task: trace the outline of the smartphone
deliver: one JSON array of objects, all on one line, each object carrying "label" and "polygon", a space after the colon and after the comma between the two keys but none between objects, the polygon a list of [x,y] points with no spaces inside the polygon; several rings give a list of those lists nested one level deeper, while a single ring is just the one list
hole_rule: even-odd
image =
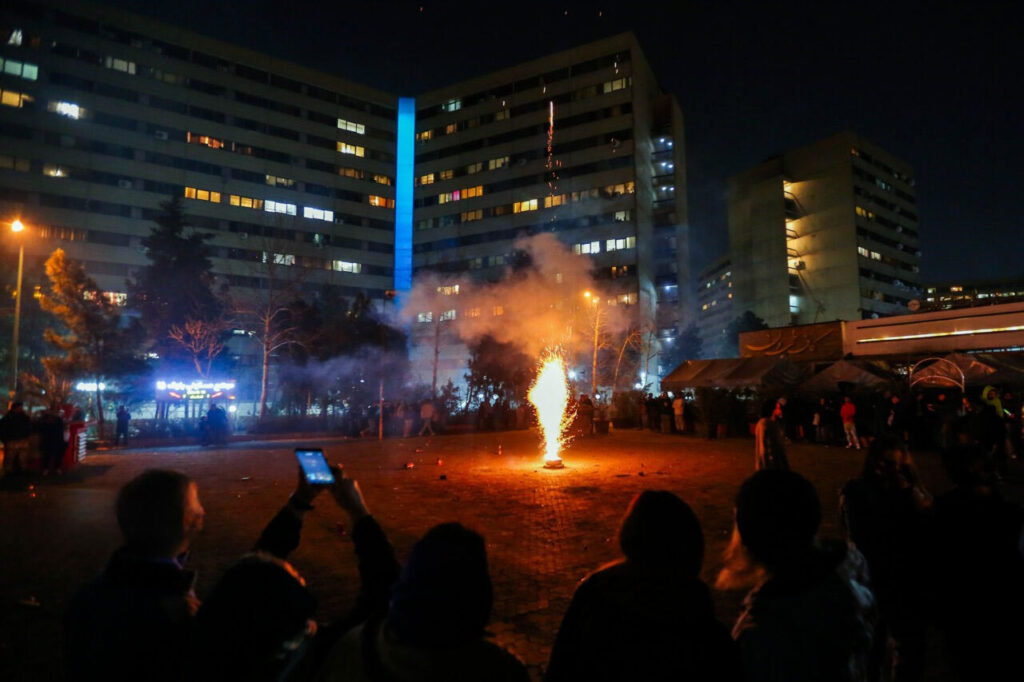
[{"label": "smartphone", "polygon": [[308,483],[314,485],[328,485],[333,484],[335,480],[327,462],[321,449],[302,449],[296,448],[295,453],[305,475]]}]

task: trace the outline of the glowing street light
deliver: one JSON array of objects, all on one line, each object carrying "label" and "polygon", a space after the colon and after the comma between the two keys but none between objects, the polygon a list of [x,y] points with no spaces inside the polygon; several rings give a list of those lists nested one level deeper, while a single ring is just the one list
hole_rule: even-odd
[{"label": "glowing street light", "polygon": [[[24,246],[23,241],[19,241],[19,254],[16,287],[16,303],[12,342],[12,377],[10,395],[12,403],[16,397],[18,390],[19,331],[20,327],[21,293],[22,289]],[[25,227],[21,221],[16,219],[11,224],[11,231],[17,234],[23,232]]]}]

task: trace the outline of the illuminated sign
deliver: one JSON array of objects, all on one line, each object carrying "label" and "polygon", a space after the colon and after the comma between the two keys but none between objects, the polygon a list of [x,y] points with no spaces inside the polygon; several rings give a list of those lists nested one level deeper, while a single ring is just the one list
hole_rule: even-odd
[{"label": "illuminated sign", "polygon": [[[75,385],[75,390],[86,392],[95,392],[97,389],[97,382],[77,382]],[[106,386],[102,381],[98,385],[99,391],[105,390]]]},{"label": "illuminated sign", "polygon": [[190,400],[205,400],[219,399],[235,400],[236,380],[192,380],[187,382],[178,380],[172,381],[159,380],[155,385],[157,400],[173,401]]},{"label": "illuminated sign", "polygon": [[885,337],[880,337],[861,339],[856,342],[859,344],[923,339],[1000,333],[1024,331],[1024,325],[1015,325],[1006,327],[963,330],[943,332],[935,332]]}]

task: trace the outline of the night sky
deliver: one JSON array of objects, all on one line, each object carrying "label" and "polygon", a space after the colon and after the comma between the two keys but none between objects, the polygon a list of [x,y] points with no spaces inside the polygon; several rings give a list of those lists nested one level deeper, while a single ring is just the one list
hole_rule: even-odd
[{"label": "night sky", "polygon": [[786,2],[747,3],[616,0],[605,2],[460,2],[201,0],[103,0],[110,4],[398,94],[414,94],[626,30],[635,31],[662,87],[679,98],[685,116],[691,228],[695,238],[694,266],[698,269],[726,249],[725,178],[776,154],[848,128],[861,134],[912,164],[916,174],[925,281],[1024,276],[1021,210],[1024,178],[1024,51],[1021,47],[1020,12],[1012,3]]}]

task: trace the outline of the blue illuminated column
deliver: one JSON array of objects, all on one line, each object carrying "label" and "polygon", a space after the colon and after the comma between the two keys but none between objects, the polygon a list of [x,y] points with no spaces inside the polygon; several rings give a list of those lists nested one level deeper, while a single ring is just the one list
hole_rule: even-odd
[{"label": "blue illuminated column", "polygon": [[396,171],[394,285],[395,291],[406,292],[411,289],[412,267],[413,191],[415,136],[415,98],[399,98],[398,105]]}]

